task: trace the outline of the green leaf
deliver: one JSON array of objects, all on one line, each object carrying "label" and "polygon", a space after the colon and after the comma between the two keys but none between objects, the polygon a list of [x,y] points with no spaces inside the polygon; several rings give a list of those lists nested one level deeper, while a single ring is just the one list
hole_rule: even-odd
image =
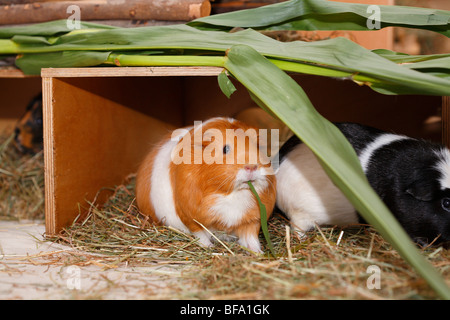
[{"label": "green leaf", "polygon": [[420,55],[411,55],[397,52],[385,49],[376,49],[371,51],[377,54],[380,56],[396,63],[411,63],[432,60],[439,59],[447,57],[450,57],[450,53],[448,54],[442,54]]},{"label": "green leaf", "polygon": [[[271,30],[373,30],[367,27],[367,21],[373,14],[368,4],[349,3],[321,0],[292,0],[262,7],[199,18],[188,24],[197,28],[216,30],[227,30],[236,27]],[[378,5],[379,11],[380,27],[397,26],[423,29],[438,32],[450,37],[450,12],[444,10],[399,6]]]},{"label": "green leaf", "polygon": [[38,54],[29,54],[16,58],[16,65],[23,70],[25,70],[29,74],[33,74],[40,75],[41,68],[48,67],[72,67],[95,66],[104,63],[110,54],[109,52],[85,51],[61,51],[63,52],[58,52]]},{"label": "green leaf", "polygon": [[[47,22],[28,25],[22,26],[8,27],[4,27],[0,28],[0,39],[7,39],[11,38],[16,35],[35,36],[40,36],[47,37],[60,35],[72,32],[72,33],[80,32],[76,30],[72,30],[67,27],[67,20],[65,19],[63,20],[58,20]],[[98,24],[86,22],[80,22],[81,30],[88,29],[114,29],[117,27],[114,27],[102,24]]]},{"label": "green leaf", "polygon": [[263,232],[263,234],[268,245],[270,251],[273,257],[276,258],[276,254],[275,254],[273,246],[269,233],[267,223],[267,214],[265,205],[262,202],[252,183],[248,181],[249,188],[256,198],[259,206],[260,210],[261,228]]},{"label": "green leaf", "polygon": [[220,88],[227,98],[230,98],[232,94],[236,91],[236,88],[228,77],[225,71],[224,71],[220,73],[218,77],[218,83]]},{"label": "green leaf", "polygon": [[450,290],[441,276],[425,259],[412,242],[410,238],[370,186],[363,172],[355,152],[343,135],[334,125],[320,115],[314,108],[305,93],[295,81],[249,46],[234,46],[228,52],[225,62],[226,69],[237,79],[257,98],[259,103],[272,110],[315,154],[329,176],[366,220],[376,228],[385,239],[391,243],[404,259],[408,261],[441,297],[450,299]]},{"label": "green leaf", "polygon": [[[325,75],[324,68],[331,70],[335,73],[339,72],[343,75],[354,74],[366,78],[366,81],[357,80],[370,86],[373,82],[379,87],[387,88],[391,87],[391,93],[408,93],[438,95],[450,95],[450,80],[443,78],[437,77],[410,69],[397,64],[344,38],[338,38],[314,42],[303,42],[299,41],[283,43],[270,38],[250,29],[234,33],[228,33],[213,31],[203,31],[184,25],[162,27],[122,28],[93,32],[86,32],[62,36],[52,41],[53,45],[19,44],[11,47],[11,43],[5,45],[9,54],[11,49],[23,54],[63,51],[129,51],[168,50],[172,49],[193,50],[202,53],[206,51],[212,54],[224,54],[228,48],[234,45],[248,45],[252,47],[264,56],[282,61],[301,63],[314,69],[321,75]],[[3,53],[0,42],[0,54]],[[22,69],[25,73],[29,73],[26,69]],[[311,75],[316,71],[310,71]]]},{"label": "green leaf", "polygon": [[14,42],[18,44],[41,45],[51,45],[47,38],[39,36],[18,35],[14,35],[11,40]]}]

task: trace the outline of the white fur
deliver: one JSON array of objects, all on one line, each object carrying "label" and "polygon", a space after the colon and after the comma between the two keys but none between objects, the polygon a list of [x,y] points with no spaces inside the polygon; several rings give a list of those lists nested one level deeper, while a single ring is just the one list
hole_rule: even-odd
[{"label": "white fur", "polygon": [[200,244],[201,244],[206,247],[212,247],[213,245],[213,243],[211,241],[211,236],[208,232],[204,230],[199,230],[201,231],[194,232],[194,234],[199,240]]},{"label": "white fur", "polygon": [[[242,219],[250,208],[256,205],[256,201],[251,191],[248,189],[241,189],[235,190],[229,194],[224,196],[222,195],[218,195],[215,203],[210,209],[212,214],[219,218],[227,227],[234,227],[239,225]],[[239,237],[239,244],[257,253],[262,253],[260,246],[259,240],[257,235],[247,234]]]},{"label": "white fur", "polygon": [[154,207],[156,217],[166,225],[171,226],[189,234],[190,230],[186,227],[178,216],[175,208],[174,199],[169,170],[170,170],[171,154],[178,141],[174,141],[170,140],[162,145],[155,158],[152,170],[151,179],[151,183],[150,200]]},{"label": "white fur", "polygon": [[[265,174],[265,168],[260,168],[251,173],[247,172],[242,168],[238,173],[235,182],[234,190],[229,195],[217,195],[215,203],[210,209],[211,213],[215,215],[227,227],[234,227],[239,225],[249,209],[257,204],[254,195],[252,194],[246,181],[251,179],[257,193],[260,194],[270,185],[268,181],[263,174]],[[247,234],[248,235],[241,236],[238,241],[241,245],[257,253],[262,253],[258,236]]]},{"label": "white fur", "polygon": [[351,204],[326,174],[312,151],[304,144],[299,144],[295,149],[290,152],[281,164],[276,176],[277,180],[277,205],[290,218],[292,226],[299,232],[305,232],[313,228],[315,224],[322,225],[330,224],[345,225],[358,222],[355,210]]},{"label": "white fur", "polygon": [[249,189],[247,181],[251,181],[257,192],[260,193],[266,189],[268,185],[268,181],[265,176],[267,175],[267,171],[264,167],[260,167],[256,170],[250,172],[244,169],[239,170],[236,176],[234,185],[235,189],[243,189],[241,188]]},{"label": "white fur", "polygon": [[441,186],[442,191],[443,190],[448,189],[450,188],[450,152],[448,149],[444,148],[437,152],[436,153],[436,154],[440,159],[436,166],[438,170],[442,175],[439,181]]},{"label": "white fur", "polygon": [[230,227],[237,226],[250,208],[255,205],[255,201],[249,189],[239,189],[241,190],[236,190],[227,195],[217,195],[215,203],[210,209],[212,214],[216,215],[223,222],[225,226]]},{"label": "white fur", "polygon": [[239,225],[242,219],[250,208],[256,205],[256,201],[254,196],[251,192],[247,183],[251,179],[257,193],[260,194],[267,188],[269,183],[265,176],[263,176],[264,168],[260,168],[250,173],[244,169],[240,169],[237,174],[234,183],[234,188],[232,192],[227,195],[219,195],[215,196],[215,204],[210,209],[212,214],[217,216],[225,226],[230,227]]},{"label": "white fur", "polygon": [[406,139],[410,139],[409,137],[393,134],[387,133],[379,136],[372,142],[367,145],[361,153],[359,157],[360,162],[364,172],[367,172],[367,169],[370,163],[371,158],[375,151],[387,145],[400,140]]}]

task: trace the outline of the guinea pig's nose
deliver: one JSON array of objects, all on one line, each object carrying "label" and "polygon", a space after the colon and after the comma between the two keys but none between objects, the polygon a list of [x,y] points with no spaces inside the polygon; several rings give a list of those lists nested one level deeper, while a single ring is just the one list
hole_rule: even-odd
[{"label": "guinea pig's nose", "polygon": [[249,165],[245,165],[244,168],[246,171],[251,172],[256,171],[256,170],[258,166],[255,164],[252,165],[248,164]]}]

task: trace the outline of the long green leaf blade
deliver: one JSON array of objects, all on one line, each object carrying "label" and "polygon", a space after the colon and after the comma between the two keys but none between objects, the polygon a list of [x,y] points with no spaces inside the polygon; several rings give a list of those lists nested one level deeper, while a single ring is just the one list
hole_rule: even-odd
[{"label": "long green leaf blade", "polygon": [[354,150],[339,130],[315,110],[305,93],[294,80],[250,47],[246,46],[235,46],[229,50],[225,64],[226,69],[245,86],[256,97],[258,102],[273,111],[317,156],[324,168],[334,182],[338,186],[367,221],[373,225],[393,246],[416,270],[442,298],[450,299],[450,290],[438,272],[421,255],[401,226],[370,186],[363,172]]},{"label": "long green leaf blade", "polygon": [[436,95],[450,95],[450,80],[419,72],[399,65],[344,38],[338,38],[314,42],[303,42],[299,41],[287,43],[280,42],[265,36],[253,30],[247,30],[235,33],[229,33],[209,31],[203,31],[184,25],[138,28],[127,29],[123,28],[94,32],[82,33],[62,36],[55,40],[52,45],[18,44],[15,49],[20,53],[41,53],[63,51],[110,51],[163,50],[176,49],[217,52],[222,54],[233,45],[249,45],[266,57],[282,60],[312,64],[351,74],[357,73],[362,76],[367,77],[398,90],[399,93],[410,93]]},{"label": "long green leaf blade", "polygon": [[[272,30],[371,30],[366,23],[373,13],[370,9],[368,4],[349,3],[320,0],[292,0],[284,2],[257,8],[204,17],[193,21],[190,25],[204,29],[225,30],[236,27]],[[444,10],[399,6],[378,5],[380,22],[380,27],[397,26],[430,30],[450,36],[450,12]]]},{"label": "long green leaf blade", "polygon": [[56,68],[79,67],[96,66],[104,63],[108,58],[111,52],[93,51],[64,51],[60,52],[43,53],[23,55],[16,59],[16,65],[23,70],[26,70],[26,73],[31,74],[40,74],[41,68],[50,67]]},{"label": "long green leaf blade", "polygon": [[275,254],[273,246],[269,233],[267,223],[267,213],[265,205],[262,202],[256,190],[253,185],[249,180],[248,182],[249,188],[256,198],[259,206],[260,210],[261,228],[262,230],[272,256],[276,258],[276,254]]},{"label": "long green leaf blade", "polygon": [[[6,27],[0,28],[0,39],[9,39],[13,37],[18,35],[33,36],[38,36],[47,37],[61,35],[69,33],[76,33],[80,31],[70,29],[67,25],[67,20],[56,20],[48,22],[34,24],[22,26]],[[81,30],[90,29],[115,29],[116,27],[111,26],[107,25],[85,22],[80,21],[80,26]]]}]

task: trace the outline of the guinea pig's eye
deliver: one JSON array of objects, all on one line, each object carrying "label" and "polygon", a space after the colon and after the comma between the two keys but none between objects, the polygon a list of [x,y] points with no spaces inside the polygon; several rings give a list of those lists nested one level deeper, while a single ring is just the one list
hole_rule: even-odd
[{"label": "guinea pig's eye", "polygon": [[443,198],[441,201],[441,205],[444,210],[450,212],[450,198]]},{"label": "guinea pig's eye", "polygon": [[223,148],[223,154],[228,154],[230,151],[230,146],[229,145],[225,145]]}]

